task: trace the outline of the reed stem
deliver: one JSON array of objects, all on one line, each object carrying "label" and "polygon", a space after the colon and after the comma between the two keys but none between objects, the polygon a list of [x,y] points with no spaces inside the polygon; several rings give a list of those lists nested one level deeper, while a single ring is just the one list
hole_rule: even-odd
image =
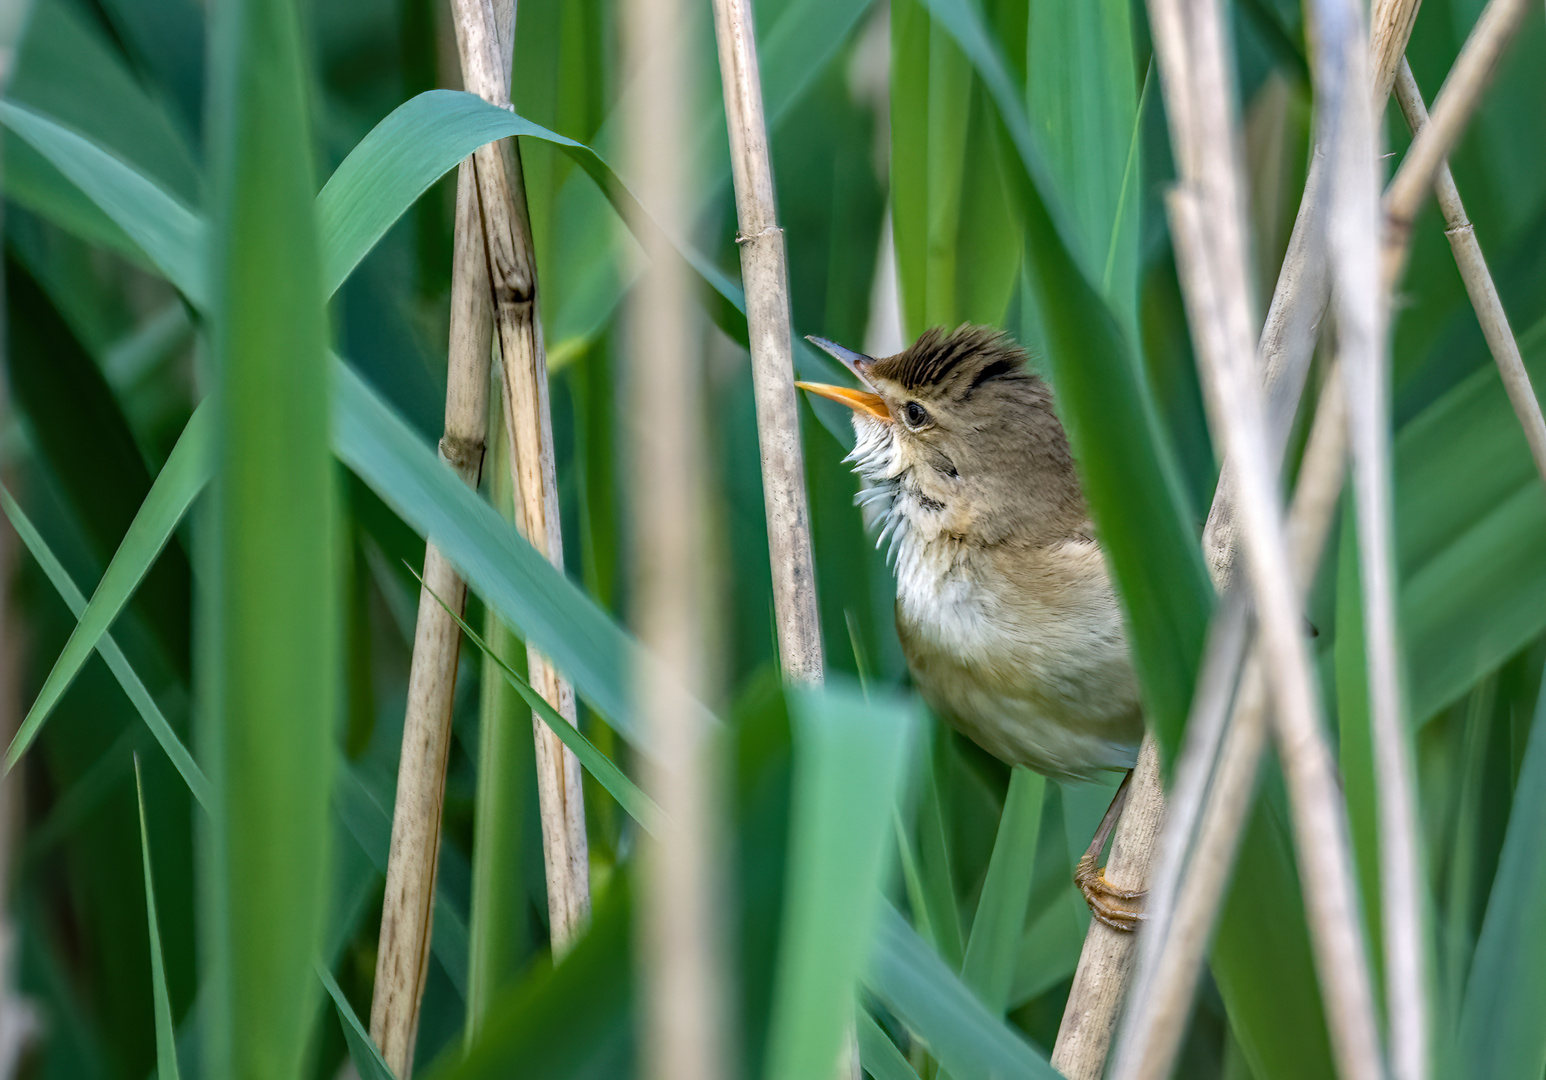
[{"label": "reed stem", "polygon": [[784,237],[776,218],[776,204],[750,0],[714,0],[713,7],[737,208],[739,246],[746,303],[779,651],[785,676],[796,682],[820,682],[823,677],[822,640],[815,588],[810,526],[794,382],[790,309]]},{"label": "reed stem", "polygon": [[720,767],[719,746],[703,711],[689,697],[706,682],[707,659],[701,619],[704,609],[701,412],[702,339],[684,266],[666,238],[684,235],[688,222],[688,95],[691,54],[683,37],[684,5],[676,0],[625,0],[619,12],[624,65],[637,79],[625,119],[627,159],[643,211],[652,214],[660,227],[639,230],[648,261],[627,310],[631,514],[634,522],[633,605],[635,626],[650,658],[634,670],[641,710],[657,753],[641,763],[645,789],[662,810],[659,829],[640,840],[640,884],[635,933],[642,1027],[641,1074],[648,1080],[718,1080],[729,1073],[728,1023],[729,977],[724,967]]},{"label": "reed stem", "polygon": [[[428,970],[447,761],[461,634],[447,606],[462,612],[467,587],[434,543],[427,545],[416,625],[370,1021],[370,1033],[395,1075],[406,1078],[411,1071],[419,1014]],[[478,485],[487,434],[491,336],[487,280],[471,164],[462,163],[458,184],[445,428],[439,452],[469,486]]]},{"label": "reed stem", "polygon": [[[516,494],[516,524],[522,535],[558,569],[563,565],[546,363],[537,305],[537,279],[519,147],[490,144],[475,152],[472,159],[477,182],[495,324],[503,371],[503,409]],[[556,955],[566,950],[588,921],[590,906],[587,845],[581,772],[578,760],[535,714],[533,719],[551,934]],[[452,0],[465,82],[469,90],[500,107],[509,108],[508,41],[491,0]],[[528,646],[528,667],[531,684],[567,721],[576,721],[574,692],[543,655]]]}]

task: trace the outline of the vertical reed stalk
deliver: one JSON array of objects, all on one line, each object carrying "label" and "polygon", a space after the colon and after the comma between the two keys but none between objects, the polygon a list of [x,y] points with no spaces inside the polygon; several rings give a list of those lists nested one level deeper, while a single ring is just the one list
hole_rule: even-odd
[{"label": "vertical reed stalk", "polygon": [[[536,269],[518,146],[510,146],[508,155],[492,143],[473,154],[496,327],[504,377],[503,408],[517,498],[515,520],[523,536],[557,567],[563,566],[545,355],[538,316]],[[562,953],[581,931],[590,913],[588,857],[580,766],[572,754],[535,714],[533,720],[551,930],[555,953]],[[508,71],[509,37],[502,33],[492,0],[451,0],[466,88],[501,107],[509,108]],[[540,653],[528,648],[530,683],[571,723],[576,715],[573,690]]]},{"label": "vertical reed stalk", "polygon": [[737,208],[739,245],[746,302],[779,650],[785,675],[798,682],[820,682],[823,677],[823,657],[792,359],[791,322],[783,231],[777,223],[774,188],[750,0],[714,0],[713,7]]},{"label": "vertical reed stalk", "polygon": [[[419,1011],[428,970],[447,761],[461,634],[448,608],[460,613],[465,601],[466,585],[432,542],[426,548],[411,667],[369,1032],[396,1076],[407,1077],[411,1072]],[[478,486],[487,435],[491,329],[484,251],[472,166],[464,161],[458,175],[445,428],[439,454],[469,486]]]},{"label": "vertical reed stalk", "polygon": [[[1519,419],[1538,471],[1546,481],[1546,424],[1518,345],[1446,160],[1439,165],[1435,178],[1435,193],[1446,222],[1446,234],[1482,330],[1516,414]],[[1426,106],[1409,67],[1403,57],[1395,84],[1399,102],[1410,129],[1416,134],[1429,122]]]},{"label": "vertical reed stalk", "polygon": [[[1300,399],[1330,294],[1323,234],[1326,206],[1323,157],[1318,149],[1312,154],[1303,196],[1257,345],[1257,366],[1265,386],[1270,433],[1270,447],[1280,456]],[[1392,85],[1385,72],[1393,72],[1405,49],[1421,0],[1375,0],[1370,17],[1374,30],[1370,56],[1371,87],[1377,107],[1382,108]],[[1204,533],[1204,550],[1217,585],[1222,588],[1232,581],[1236,534],[1233,518],[1234,463],[1225,459]]]},{"label": "vertical reed stalk", "polygon": [[1414,768],[1405,719],[1398,655],[1389,421],[1388,295],[1381,283],[1379,220],[1379,135],[1371,100],[1362,93],[1365,53],[1361,10],[1353,0],[1322,0],[1313,8],[1316,25],[1312,62],[1317,84],[1338,106],[1322,113],[1332,171],[1328,234],[1338,361],[1345,384],[1365,634],[1370,720],[1375,762],[1383,952],[1391,1072],[1395,1080],[1427,1080],[1430,1048],[1424,927]]},{"label": "vertical reed stalk", "polygon": [[[1229,718],[1205,763],[1213,772],[1200,783],[1198,814],[1181,838],[1168,835],[1161,858],[1180,862],[1189,853],[1185,867],[1171,867],[1172,886],[1152,889],[1148,904],[1150,936],[1143,944],[1133,989],[1134,1008],[1124,1021],[1111,1072],[1112,1080],[1163,1080],[1170,1075],[1185,1028],[1206,948],[1245,826],[1267,733],[1265,684],[1260,651],[1253,649],[1247,657],[1233,704],[1226,690],[1215,707]],[[1296,583],[1303,596],[1318,564],[1342,488],[1346,448],[1345,400],[1339,376],[1334,371],[1321,393],[1288,519]],[[1199,771],[1203,762],[1182,759],[1176,767],[1178,789],[1183,768]],[[1187,732],[1210,721],[1195,705]],[[1241,641],[1244,633],[1226,627],[1225,643]],[[1195,838],[1191,852],[1183,850]],[[1175,822],[1167,820],[1167,834]]]},{"label": "vertical reed stalk", "polygon": [[[1176,1047],[1161,1041],[1178,1012],[1188,1007],[1243,821],[1260,746],[1250,731],[1231,736],[1220,757],[1218,737],[1229,701],[1227,689],[1198,698],[1188,725],[1188,743],[1176,768],[1177,788],[1167,823],[1166,850],[1149,904],[1149,937],[1135,990],[1137,1014],[1125,1025],[1115,1075],[1124,1078],[1166,1076]],[[1323,266],[1315,271],[1315,248],[1290,245],[1258,351],[1274,399],[1272,435],[1281,445],[1300,387],[1288,377],[1299,349],[1307,360],[1310,345],[1294,340],[1312,310],[1317,322],[1327,299]],[[1313,571],[1340,487],[1345,451],[1345,400],[1333,379],[1326,384],[1303,461],[1291,525],[1301,586]],[[1401,56],[1414,11],[1401,0],[1392,5],[1377,4],[1372,17],[1375,32],[1370,61],[1376,77]],[[1204,667],[1204,683],[1229,684],[1241,654],[1234,641],[1244,630],[1216,626]],[[1229,559],[1233,542],[1229,513],[1228,461],[1209,521],[1209,557]],[[1313,233],[1306,223],[1320,218],[1322,161],[1313,160],[1293,244]],[[1260,723],[1246,679],[1229,724]],[[1478,307],[1478,318],[1495,332],[1507,326],[1483,305]],[[1470,290],[1488,292],[1473,271],[1462,269]],[[1205,814],[1202,805],[1212,771],[1214,775]],[[1462,85],[1477,86],[1477,79],[1466,78]],[[1385,274],[1397,268],[1387,260]],[[1185,875],[1184,893],[1176,896]],[[1507,339],[1494,347],[1507,349]]]},{"label": "vertical reed stalk", "polygon": [[[1267,656],[1266,673],[1278,706],[1274,713],[1290,796],[1318,975],[1325,995],[1334,1051],[1344,1075],[1375,1080],[1382,1074],[1373,1002],[1357,909],[1346,823],[1330,752],[1326,745],[1289,560],[1282,511],[1276,496],[1276,457],[1266,435],[1267,421],[1256,375],[1249,367],[1251,330],[1241,174],[1228,102],[1233,101],[1217,4],[1181,7],[1158,1],[1151,6],[1157,52],[1168,96],[1182,105],[1168,110],[1182,183],[1169,199],[1172,227],[1212,425],[1236,470],[1232,492],[1239,515],[1240,537]],[[1362,78],[1346,96],[1367,110]],[[1334,103],[1344,86],[1317,84],[1317,91]]]},{"label": "vertical reed stalk", "polygon": [[[1100,1080],[1136,955],[1134,933],[1115,930],[1098,920],[1091,921],[1051,1058],[1051,1064],[1071,1080]],[[1105,877],[1118,889],[1146,889],[1164,815],[1164,803],[1160,780],[1157,746],[1151,737],[1144,739],[1131,784],[1129,798],[1114,836]]]},{"label": "vertical reed stalk", "polygon": [[627,310],[628,391],[631,445],[630,504],[634,523],[633,602],[636,626],[646,649],[634,674],[643,715],[658,753],[644,764],[645,787],[663,811],[655,836],[641,838],[636,932],[638,992],[643,1011],[641,1071],[646,1080],[717,1080],[727,1074],[726,1009],[730,983],[721,966],[718,818],[720,799],[715,739],[688,694],[705,683],[706,659],[701,620],[704,609],[700,395],[702,340],[684,267],[667,238],[683,235],[688,224],[688,99],[690,56],[683,33],[685,5],[671,0],[625,0],[619,14],[624,67],[638,81],[624,120],[628,164],[642,207],[661,227],[639,229],[648,262]]}]

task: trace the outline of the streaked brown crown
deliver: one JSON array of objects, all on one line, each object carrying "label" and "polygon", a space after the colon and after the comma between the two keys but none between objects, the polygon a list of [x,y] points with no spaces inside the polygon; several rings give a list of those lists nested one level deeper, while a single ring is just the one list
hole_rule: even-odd
[{"label": "streaked brown crown", "polygon": [[1026,369],[1027,355],[1023,348],[1006,334],[992,327],[963,324],[955,329],[933,328],[923,333],[911,347],[896,355],[875,360],[869,370],[874,376],[893,381],[912,393],[927,391],[936,399],[946,396],[964,402],[984,383],[996,379],[1033,381],[1034,377]]}]

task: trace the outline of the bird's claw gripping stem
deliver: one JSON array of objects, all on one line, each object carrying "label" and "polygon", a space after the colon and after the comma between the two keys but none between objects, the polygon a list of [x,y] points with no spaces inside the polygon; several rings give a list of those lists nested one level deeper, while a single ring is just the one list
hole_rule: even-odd
[{"label": "bird's claw gripping stem", "polygon": [[1122,932],[1135,932],[1146,917],[1140,906],[1147,890],[1120,889],[1106,880],[1104,868],[1095,866],[1095,855],[1087,854],[1079,860],[1073,879],[1084,897],[1093,916],[1109,927]]}]

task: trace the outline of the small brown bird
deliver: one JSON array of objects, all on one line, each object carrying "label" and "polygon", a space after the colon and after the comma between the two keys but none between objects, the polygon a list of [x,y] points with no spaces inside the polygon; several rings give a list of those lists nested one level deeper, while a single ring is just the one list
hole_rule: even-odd
[{"label": "small brown bird", "polygon": [[[957,729],[1003,761],[1059,778],[1087,779],[1104,770],[1132,770],[1144,726],[1121,613],[1049,388],[1026,368],[1026,352],[1008,336],[991,328],[964,325],[953,331],[931,329],[898,355],[875,360],[818,337],[809,339],[853,371],[863,390],[800,382],[800,387],[853,408],[856,445],[848,459],[867,486],[858,497],[888,541],[897,583],[896,620],[900,641],[915,683],[929,705]],[[1096,917],[1117,929],[1132,930],[1141,918],[1138,893],[1111,887],[1095,864],[1125,801],[1125,780],[1074,877]]]}]

